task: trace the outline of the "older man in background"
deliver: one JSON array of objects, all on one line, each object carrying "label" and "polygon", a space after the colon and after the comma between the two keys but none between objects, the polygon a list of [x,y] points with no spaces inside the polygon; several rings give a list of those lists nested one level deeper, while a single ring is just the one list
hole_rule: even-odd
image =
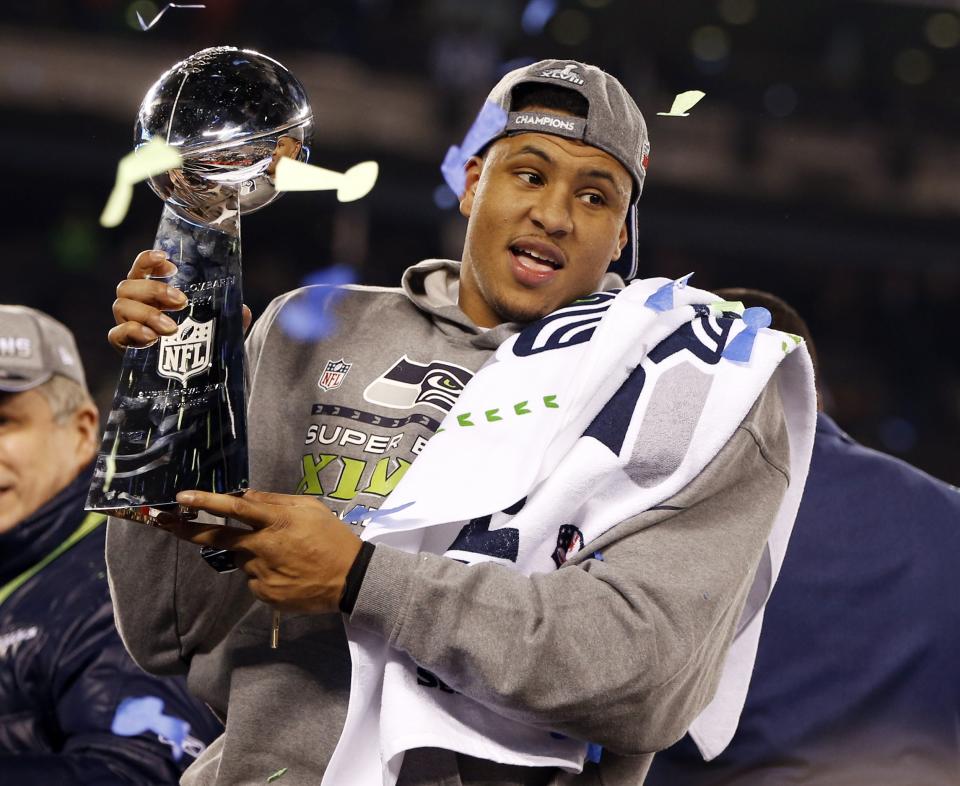
[{"label": "older man in background", "polygon": [[103,516],[86,514],[83,508],[98,442],[98,414],[86,387],[83,369],[72,334],[65,326],[37,310],[0,304],[0,769],[4,782],[58,784],[172,783],[220,728],[209,710],[188,696],[183,681],[146,676],[130,659],[116,631],[105,572]]}]

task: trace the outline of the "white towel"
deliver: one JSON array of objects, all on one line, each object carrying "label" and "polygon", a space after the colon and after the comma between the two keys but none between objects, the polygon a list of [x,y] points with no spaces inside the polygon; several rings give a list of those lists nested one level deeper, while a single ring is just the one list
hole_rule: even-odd
[{"label": "white towel", "polygon": [[[790,486],[779,511],[736,638],[725,663],[717,696],[690,729],[706,755],[722,751],[735,730],[752,670],[763,606],[776,578],[797,509],[812,448],[815,419],[812,367],[804,345],[785,334],[719,316],[716,295],[664,279],[635,281],[619,293],[598,293],[552,313],[505,342],[463,390],[453,410],[382,507],[398,512],[368,524],[363,538],[410,552],[436,552],[470,563],[495,561],[527,575],[555,570],[564,557],[551,558],[556,546],[583,547],[611,527],[672,497],[698,475],[730,438],[774,373],[783,399],[791,448]],[[417,690],[416,663],[377,636],[347,625],[353,668],[349,706],[343,733],[323,779],[324,785],[393,786],[407,749],[434,746],[501,763],[582,770],[587,743],[557,736],[503,717],[459,694]],[[463,533],[466,521],[487,516],[491,532],[508,524],[519,533],[481,554]],[[572,525],[567,541],[558,536],[558,522]],[[735,345],[747,362],[728,361]]]}]

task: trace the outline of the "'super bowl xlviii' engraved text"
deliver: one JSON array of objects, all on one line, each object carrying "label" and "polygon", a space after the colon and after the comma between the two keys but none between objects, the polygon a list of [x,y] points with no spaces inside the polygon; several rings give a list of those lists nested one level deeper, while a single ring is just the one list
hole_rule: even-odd
[{"label": "'super bowl xlviii' engraved text", "polygon": [[145,390],[141,390],[137,391],[136,399],[157,399],[178,401],[184,398],[207,395],[217,392],[224,386],[220,383],[210,383],[210,384],[180,388]]}]

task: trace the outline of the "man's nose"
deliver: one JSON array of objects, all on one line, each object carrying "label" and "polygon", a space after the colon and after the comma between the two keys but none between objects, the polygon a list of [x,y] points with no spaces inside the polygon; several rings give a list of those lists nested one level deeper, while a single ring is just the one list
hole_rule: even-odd
[{"label": "man's nose", "polygon": [[564,236],[573,230],[572,216],[568,199],[559,189],[553,189],[545,188],[540,191],[530,211],[530,217],[535,226],[549,236]]}]

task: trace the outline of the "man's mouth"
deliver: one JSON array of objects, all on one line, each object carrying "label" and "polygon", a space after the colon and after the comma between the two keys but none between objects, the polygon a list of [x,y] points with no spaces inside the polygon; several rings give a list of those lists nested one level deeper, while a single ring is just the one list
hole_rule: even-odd
[{"label": "man's mouth", "polygon": [[510,246],[511,253],[518,259],[534,269],[551,270],[560,270],[563,266],[563,261],[559,253],[546,247],[540,246],[533,247],[529,244],[523,243]]}]

